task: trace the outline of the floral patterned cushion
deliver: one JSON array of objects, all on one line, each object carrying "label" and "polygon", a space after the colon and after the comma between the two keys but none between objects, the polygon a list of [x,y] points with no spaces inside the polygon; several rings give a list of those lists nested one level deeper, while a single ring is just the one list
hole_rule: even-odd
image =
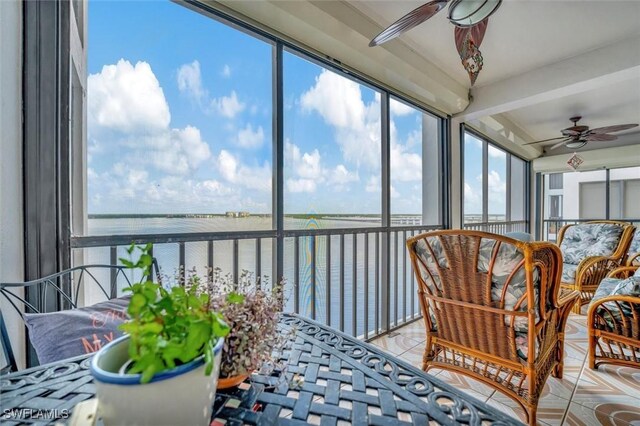
[{"label": "floral patterned cushion", "polygon": [[636,229],[628,251],[629,255],[630,254],[640,253],[640,229]]},{"label": "floral patterned cushion", "polygon": [[575,282],[576,272],[578,265],[566,263],[563,264],[562,275],[562,282],[569,284],[573,284]]},{"label": "floral patterned cushion", "polygon": [[[632,276],[626,279],[608,278],[603,279],[597,289],[591,302],[592,304],[599,300],[612,295],[623,295],[636,296],[640,297],[640,276]],[[598,310],[598,314],[603,317],[608,324],[610,328],[613,328],[613,320],[612,316],[617,320],[621,319],[622,315],[627,316],[632,316],[631,306],[627,303],[605,302]]]},{"label": "floral patterned cushion", "polygon": [[[514,245],[502,242],[499,246],[492,272],[492,283],[491,292],[492,300],[500,301],[504,287],[512,273],[511,281],[505,295],[504,308],[511,311],[526,292],[526,272],[524,268],[524,264],[520,264],[524,258],[523,252]],[[422,276],[427,286],[433,293],[438,294],[442,293],[442,283],[438,274],[437,265],[443,268],[449,268],[449,262],[445,254],[439,237],[427,237],[429,245],[422,239],[418,240],[415,245],[416,254],[421,257],[430,272],[425,271],[421,268]],[[483,238],[480,242],[477,264],[477,271],[488,273],[490,263],[496,248],[496,240]],[[513,327],[517,335],[525,335],[524,339],[515,339],[519,350],[519,354],[522,358],[526,353],[528,322],[527,317],[517,317],[514,322]],[[537,302],[539,297],[539,272],[534,270],[534,290],[536,318],[538,318]],[[518,311],[528,311],[526,300],[519,306]],[[436,319],[430,309],[431,317],[435,332],[437,329]],[[505,317],[505,325],[511,325],[511,317]]]},{"label": "floral patterned cushion", "polygon": [[616,224],[604,223],[585,223],[568,227],[566,231],[560,246],[565,263],[578,264],[587,257],[598,256],[608,256],[614,253],[618,245],[624,228]]}]

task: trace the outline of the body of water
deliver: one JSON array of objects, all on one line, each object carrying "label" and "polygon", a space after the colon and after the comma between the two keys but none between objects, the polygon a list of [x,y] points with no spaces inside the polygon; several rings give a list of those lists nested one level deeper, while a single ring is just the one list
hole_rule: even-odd
[{"label": "body of water", "polygon": [[[315,282],[316,318],[320,321],[339,328],[341,308],[344,313],[344,329],[348,334],[353,332],[353,316],[355,312],[357,326],[355,335],[364,334],[364,320],[365,292],[368,296],[368,317],[369,331],[373,332],[376,312],[379,316],[382,286],[390,286],[391,297],[390,316],[399,320],[404,314],[411,315],[411,305],[416,314],[419,310],[415,284],[405,246],[404,234],[400,232],[392,239],[391,258],[391,281],[387,282],[380,276],[378,288],[379,306],[375,305],[375,284],[376,268],[381,266],[376,260],[375,234],[371,233],[365,248],[365,235],[344,235],[344,253],[341,253],[340,235],[316,237]],[[197,217],[89,218],[89,235],[155,234],[206,232],[228,232],[271,229],[271,216],[253,216],[242,218],[215,216],[211,217]],[[298,262],[299,302],[298,310],[304,315],[311,316],[312,297],[313,291],[312,282],[312,237],[300,237]],[[292,229],[379,227],[381,221],[377,218],[348,216],[311,219],[285,218],[285,228]],[[287,310],[294,311],[295,255],[294,238],[285,238],[285,266],[284,273],[286,281]],[[154,254],[164,274],[172,275],[179,267],[179,246],[175,243],[154,245]],[[185,268],[190,269],[195,267],[200,274],[205,274],[208,258],[207,242],[187,242],[185,246]],[[214,241],[214,267],[219,267],[225,274],[233,271],[233,241]],[[256,273],[256,240],[239,240],[238,260],[240,269]],[[261,274],[272,279],[273,275],[272,239],[261,239]],[[109,247],[84,249],[85,263],[109,263]],[[404,216],[394,218],[396,223],[418,224],[419,216]],[[125,247],[118,247],[118,257],[126,257]],[[327,248],[330,244],[330,274],[327,267]],[[328,302],[331,308],[331,320],[327,321],[326,312]],[[395,250],[397,245],[398,255],[397,274],[395,266]],[[398,290],[396,311],[396,285]],[[369,253],[365,263],[365,251]]]}]

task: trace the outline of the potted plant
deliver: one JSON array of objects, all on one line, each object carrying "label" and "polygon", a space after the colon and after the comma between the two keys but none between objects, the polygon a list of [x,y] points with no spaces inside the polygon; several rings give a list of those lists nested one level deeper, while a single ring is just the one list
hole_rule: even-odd
[{"label": "potted plant", "polygon": [[131,297],[127,310],[130,319],[119,327],[127,334],[105,346],[93,357],[90,368],[94,377],[99,404],[99,414],[106,425],[209,425],[215,395],[224,339],[229,330],[221,315],[211,310],[207,293],[197,293],[197,287],[187,288],[180,286],[167,289],[152,281],[151,268],[152,261],[151,246],[137,247],[132,244],[127,250],[131,256],[136,249],[142,252],[137,261],[121,259],[124,265],[142,271],[142,280],[130,287]]},{"label": "potted plant", "polygon": [[218,312],[229,326],[230,333],[225,337],[218,388],[222,389],[238,385],[254,371],[259,370],[267,364],[272,364],[274,352],[282,348],[287,339],[278,328],[278,323],[283,307],[283,282],[270,287],[267,278],[254,280],[253,275],[247,271],[243,271],[236,283],[230,274],[223,276],[218,268],[211,271],[205,284],[195,273],[188,274],[187,281],[201,289],[201,293],[209,295],[209,307],[212,312]]}]

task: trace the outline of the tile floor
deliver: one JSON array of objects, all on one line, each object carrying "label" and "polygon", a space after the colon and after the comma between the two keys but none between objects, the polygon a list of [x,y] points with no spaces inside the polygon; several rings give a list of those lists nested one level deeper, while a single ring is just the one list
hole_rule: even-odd
[{"label": "tile floor", "polygon": [[[640,426],[640,369],[604,365],[594,371],[585,366],[588,341],[585,316],[572,314],[569,319],[566,331],[565,365],[563,380],[549,376],[538,409],[538,424],[551,426],[560,425],[629,425]],[[435,375],[440,379],[516,418],[526,421],[524,411],[511,399],[480,382],[463,375],[442,370],[431,369],[429,373]],[[420,320],[402,328],[391,337],[385,336],[371,342],[377,346],[421,368],[425,337],[424,326]]]}]

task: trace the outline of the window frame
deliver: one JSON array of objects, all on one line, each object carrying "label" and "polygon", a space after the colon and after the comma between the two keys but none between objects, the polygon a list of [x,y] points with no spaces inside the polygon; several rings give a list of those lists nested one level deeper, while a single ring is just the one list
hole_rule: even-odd
[{"label": "window frame", "polygon": [[531,162],[508,149],[498,144],[492,139],[468,125],[461,123],[460,128],[460,175],[461,213],[460,220],[461,228],[465,228],[464,194],[465,176],[464,172],[465,160],[465,135],[469,134],[482,142],[482,173],[483,177],[482,186],[482,217],[481,224],[488,224],[488,206],[489,202],[488,197],[488,151],[489,145],[498,150],[505,152],[506,156],[506,175],[505,179],[506,185],[505,202],[506,206],[505,213],[505,223],[512,223],[511,210],[511,199],[512,181],[511,158],[514,157],[520,160],[524,163],[524,187],[525,191],[524,198],[524,218],[516,222],[525,221],[527,232],[531,232]]}]

